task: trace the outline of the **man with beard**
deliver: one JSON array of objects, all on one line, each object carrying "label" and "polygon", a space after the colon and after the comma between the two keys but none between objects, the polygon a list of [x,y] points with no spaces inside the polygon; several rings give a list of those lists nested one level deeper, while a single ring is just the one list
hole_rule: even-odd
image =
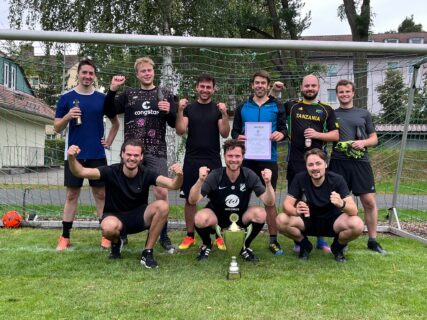
[{"label": "man with beard", "polygon": [[[367,148],[377,145],[378,140],[370,113],[365,109],[353,107],[353,99],[355,92],[355,86],[351,81],[345,80],[339,80],[336,86],[336,94],[341,106],[335,110],[340,126],[340,141],[342,145],[345,143],[347,147],[340,149],[337,148],[337,143],[334,143],[334,148],[331,155],[330,166],[330,170],[343,176],[354,195],[359,196],[364,209],[365,219],[369,237],[367,245],[368,249],[382,254],[387,253],[376,240],[377,230],[378,209],[376,204],[374,176],[370,163]],[[360,152],[358,155],[355,150]]]},{"label": "man with beard", "polygon": [[298,257],[303,260],[307,260],[313,247],[306,236],[323,236],[334,237],[331,250],[337,262],[345,262],[344,249],[349,241],[354,240],[363,233],[363,222],[357,215],[358,210],[350,193],[343,177],[333,172],[326,172],[326,156],[323,150],[315,148],[305,152],[306,170],[296,174],[283,204],[284,213],[277,215],[277,226],[281,233],[295,241],[300,248]]},{"label": "man with beard", "polygon": [[[304,155],[305,152],[314,148],[318,148],[322,150],[327,154],[326,147],[327,142],[338,141],[339,137],[338,125],[333,108],[317,99],[317,97],[320,87],[318,78],[311,74],[304,77],[300,89],[303,100],[289,100],[285,102],[285,106],[288,125],[288,130],[289,140],[287,162],[288,160],[287,174],[288,188],[292,185],[293,177],[298,173],[306,170]],[[319,238],[316,245],[317,248],[330,253],[329,245],[321,238]],[[283,83],[279,82],[275,82],[272,89],[272,94],[277,95],[283,88]],[[294,251],[299,252],[299,247],[295,244]]]},{"label": "man with beard", "polygon": [[153,247],[168,217],[169,205],[165,200],[157,200],[148,205],[149,186],[153,185],[174,190],[179,189],[182,184],[183,176],[181,167],[176,163],[169,168],[177,175],[172,179],[158,174],[158,172],[142,166],[144,148],[141,140],[131,139],[124,142],[121,148],[121,163],[95,168],[84,168],[75,158],[81,151],[78,146],[72,145],[68,150],[68,156],[71,172],[76,176],[105,182],[106,194],[104,212],[101,227],[103,235],[112,242],[110,259],[120,259],[123,242],[120,234],[133,234],[148,229],[147,241],[141,255],[140,263],[147,268],[157,268],[158,264],[153,256]]},{"label": "man with beard", "polygon": [[[113,76],[105,102],[105,107],[107,115],[114,115],[124,113],[124,140],[131,139],[139,139],[143,141],[144,149],[144,165],[147,167],[157,171],[164,176],[168,176],[167,161],[167,149],[165,137],[167,124],[174,129],[175,125],[176,115],[175,105],[172,94],[163,88],[159,88],[154,85],[154,63],[152,59],[148,57],[144,57],[136,60],[134,66],[136,76],[140,83],[140,88],[130,88],[126,90],[117,98],[115,98],[117,90],[125,83],[126,79],[123,75],[117,75]],[[176,249],[172,244],[167,233],[167,222],[160,236],[160,243],[165,250],[170,253],[175,253]],[[167,201],[168,197],[167,189],[155,186],[153,190],[157,200],[163,200]]]},{"label": "man with beard", "polygon": [[[94,84],[96,77],[96,67],[92,60],[85,59],[79,62],[77,69],[78,85],[62,95],[58,102],[54,122],[55,131],[60,132],[66,129],[66,147],[64,151],[64,184],[66,188],[66,198],[64,206],[62,223],[63,227],[62,234],[58,240],[56,251],[63,251],[71,247],[70,233],[76,213],[81,189],[84,180],[74,176],[70,171],[66,156],[67,146],[77,144],[83,147],[84,151],[78,156],[78,160],[84,167],[93,168],[107,164],[105,149],[111,146],[119,128],[119,119],[114,115],[109,116],[112,125],[106,140],[104,142],[104,124],[103,120],[105,95],[95,90]],[[105,190],[102,181],[89,181],[95,201],[97,216],[101,218],[104,204]],[[104,236],[101,240],[101,246],[106,249],[110,248],[111,244]]]},{"label": "man with beard", "polygon": [[[265,70],[260,70],[252,76],[251,86],[254,94],[245,102],[236,109],[233,124],[233,128],[231,134],[232,138],[242,141],[246,141],[245,130],[245,123],[250,122],[271,122],[271,133],[270,137],[271,143],[271,155],[270,159],[262,160],[257,160],[245,158],[242,166],[252,169],[262,180],[261,172],[265,169],[270,169],[272,172],[271,182],[274,189],[276,189],[278,176],[277,153],[277,142],[285,139],[287,135],[287,131],[285,119],[285,111],[282,104],[273,97],[268,96],[269,85],[271,80],[269,74]],[[284,253],[281,247],[277,240],[277,229],[275,219],[277,215],[276,205],[265,207],[267,214],[267,223],[270,236],[269,243],[269,249],[275,255],[280,255]]]},{"label": "man with beard", "polygon": [[[190,104],[186,98],[180,100],[177,113],[176,126],[176,132],[180,135],[187,133],[186,149],[183,168],[184,176],[184,180],[180,196],[186,199],[185,204],[185,219],[187,234],[178,248],[182,250],[187,249],[196,243],[194,232],[194,218],[196,211],[196,206],[189,203],[188,198],[189,192],[191,188],[198,179],[198,172],[200,167],[205,166],[211,170],[222,167],[220,152],[220,135],[224,138],[228,137],[230,130],[229,120],[225,103],[216,103],[212,101],[212,97],[215,91],[215,78],[207,74],[203,74],[198,77],[196,84],[197,100]],[[223,239],[217,236],[215,243],[219,249],[225,250]]]},{"label": "man with beard", "polygon": [[231,139],[225,142],[223,146],[226,167],[211,171],[205,165],[199,169],[199,178],[190,191],[188,202],[194,205],[204,197],[208,197],[210,201],[205,208],[197,212],[195,219],[196,229],[203,242],[197,260],[207,259],[212,248],[210,235],[217,224],[222,229],[231,225],[230,215],[234,213],[239,216],[238,225],[248,230],[250,225],[251,231],[245,240],[244,245],[240,252],[241,257],[246,261],[257,262],[257,258],[249,246],[262,229],[266,218],[266,210],[258,206],[249,207],[250,196],[253,191],[259,197],[266,207],[275,206],[275,193],[271,183],[272,173],[270,169],[264,169],[260,173],[264,182],[264,186],[259,178],[252,170],[242,166],[245,149],[244,142]]}]

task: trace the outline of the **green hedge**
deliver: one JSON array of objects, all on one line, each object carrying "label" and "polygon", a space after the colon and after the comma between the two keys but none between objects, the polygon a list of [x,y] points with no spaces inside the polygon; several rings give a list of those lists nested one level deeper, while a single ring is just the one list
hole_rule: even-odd
[{"label": "green hedge", "polygon": [[45,150],[44,148],[45,164],[47,166],[59,166],[64,164],[64,158],[65,140],[63,139],[55,139],[53,140],[45,140]]}]

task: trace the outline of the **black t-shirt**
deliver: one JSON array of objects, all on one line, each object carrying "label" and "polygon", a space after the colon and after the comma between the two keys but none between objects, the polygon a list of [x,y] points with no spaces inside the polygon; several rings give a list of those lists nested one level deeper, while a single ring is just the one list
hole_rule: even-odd
[{"label": "black t-shirt", "polygon": [[254,191],[257,197],[258,197],[265,192],[265,188],[261,182],[260,178],[251,170],[241,166],[240,174],[236,181],[233,184],[229,179],[226,173],[226,168],[222,167],[211,171],[202,186],[201,194],[208,197],[210,201],[207,206],[212,208],[216,214],[226,214],[237,213],[240,217],[244,214],[248,207],[252,191]]},{"label": "black t-shirt", "polygon": [[141,165],[136,176],[132,178],[126,177],[123,172],[123,164],[114,164],[110,166],[103,166],[98,168],[101,175],[101,179],[105,184],[106,195],[105,200],[104,213],[124,213],[129,212],[139,207],[148,203],[149,188],[151,185],[155,185],[159,174]]},{"label": "black t-shirt", "polygon": [[304,161],[303,157],[305,152],[310,149],[317,148],[322,149],[326,147],[327,142],[319,140],[313,139],[310,148],[306,148],[305,145],[304,131],[308,128],[312,128],[319,132],[327,132],[338,129],[339,127],[334,111],[332,107],[319,101],[320,102],[309,104],[303,103],[303,101],[290,100],[285,102],[286,115],[288,123],[289,146],[288,150],[288,161]]},{"label": "black t-shirt", "polygon": [[209,159],[213,157],[220,157],[220,143],[218,121],[222,119],[222,115],[218,108],[216,103],[212,102],[205,104],[201,104],[196,101],[185,108],[183,115],[188,118],[188,134],[186,144],[186,157]]},{"label": "black t-shirt", "polygon": [[326,219],[341,215],[341,210],[330,202],[330,195],[332,191],[334,191],[341,195],[342,200],[350,194],[347,184],[342,176],[333,172],[327,172],[325,176],[325,180],[322,185],[318,187],[314,186],[308,173],[306,172],[300,172],[294,178],[288,192],[289,195],[298,200],[303,199],[303,193],[305,194],[310,211],[310,216],[314,218],[321,218]]}]

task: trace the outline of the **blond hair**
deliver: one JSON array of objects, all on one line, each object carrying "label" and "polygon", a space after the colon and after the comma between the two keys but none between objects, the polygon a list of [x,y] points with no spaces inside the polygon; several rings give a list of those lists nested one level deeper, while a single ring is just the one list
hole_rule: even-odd
[{"label": "blond hair", "polygon": [[150,64],[154,69],[155,64],[153,60],[149,57],[141,57],[143,58],[139,58],[135,61],[134,66],[135,71],[137,72],[138,70],[139,65],[146,63]]}]

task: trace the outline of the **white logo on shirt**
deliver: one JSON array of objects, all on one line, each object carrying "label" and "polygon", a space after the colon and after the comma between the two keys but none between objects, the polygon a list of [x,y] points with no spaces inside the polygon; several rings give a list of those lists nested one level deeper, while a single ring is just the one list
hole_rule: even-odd
[{"label": "white logo on shirt", "polygon": [[227,186],[223,187],[219,186],[219,188],[218,186],[219,190],[225,189],[226,187]]},{"label": "white logo on shirt", "polygon": [[246,192],[246,187],[245,183],[241,183],[240,186],[240,191],[244,192],[245,190]]},{"label": "white logo on shirt", "polygon": [[145,101],[144,103],[143,101],[142,108],[146,110],[149,109],[150,109],[150,101]]},{"label": "white logo on shirt", "polygon": [[240,202],[240,200],[236,195],[232,194],[232,195],[227,196],[225,200],[225,203],[227,207],[233,208],[238,206]]}]

